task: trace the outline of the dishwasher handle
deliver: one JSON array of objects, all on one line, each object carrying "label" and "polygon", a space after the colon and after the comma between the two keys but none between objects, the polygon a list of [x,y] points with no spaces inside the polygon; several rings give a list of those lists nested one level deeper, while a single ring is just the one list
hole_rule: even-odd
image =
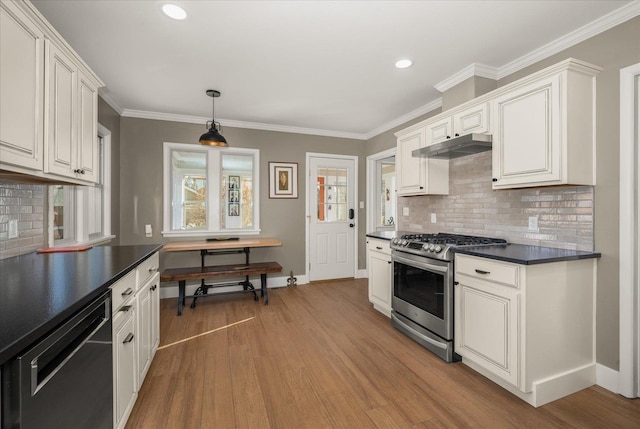
[{"label": "dishwasher handle", "polygon": [[35,396],[66,364],[110,319],[110,293],[109,291],[82,310],[49,336],[19,358],[21,366],[29,364],[30,369],[30,384],[31,396]]}]

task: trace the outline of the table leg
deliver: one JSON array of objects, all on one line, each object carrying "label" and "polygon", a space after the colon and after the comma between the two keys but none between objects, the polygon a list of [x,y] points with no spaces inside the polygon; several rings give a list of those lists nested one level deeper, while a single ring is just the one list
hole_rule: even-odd
[{"label": "table leg", "polygon": [[267,305],[268,303],[267,283],[267,274],[261,274],[261,294],[264,298],[264,305]]},{"label": "table leg", "polygon": [[180,281],[179,282],[179,288],[178,307],[178,311],[176,315],[181,316],[183,307],[185,302],[185,287],[186,281],[182,280]]}]

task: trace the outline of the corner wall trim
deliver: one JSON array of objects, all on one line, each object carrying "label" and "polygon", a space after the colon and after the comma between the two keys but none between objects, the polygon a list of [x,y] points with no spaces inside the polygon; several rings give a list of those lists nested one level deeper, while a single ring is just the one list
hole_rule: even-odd
[{"label": "corner wall trim", "polygon": [[596,364],[596,383],[597,385],[617,394],[619,393],[618,388],[618,371],[612,369],[601,364]]}]

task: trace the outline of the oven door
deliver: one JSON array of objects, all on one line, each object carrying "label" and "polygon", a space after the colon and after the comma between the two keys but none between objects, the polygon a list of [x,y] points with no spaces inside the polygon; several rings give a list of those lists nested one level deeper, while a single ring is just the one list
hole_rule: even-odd
[{"label": "oven door", "polygon": [[392,306],[393,310],[441,337],[447,340],[453,340],[452,314],[453,308],[453,275],[450,262],[435,260],[394,250],[392,256],[394,271]]}]

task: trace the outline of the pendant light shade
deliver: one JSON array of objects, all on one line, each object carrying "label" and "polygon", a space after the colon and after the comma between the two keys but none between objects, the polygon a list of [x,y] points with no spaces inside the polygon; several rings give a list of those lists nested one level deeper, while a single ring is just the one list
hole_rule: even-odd
[{"label": "pendant light shade", "polygon": [[199,140],[200,144],[214,146],[224,147],[228,147],[228,144],[226,140],[218,131],[217,126],[220,124],[215,122],[215,98],[220,96],[222,94],[216,90],[207,90],[206,94],[211,97],[213,101],[212,120],[207,122],[207,127],[209,127],[209,130],[201,136]]}]

